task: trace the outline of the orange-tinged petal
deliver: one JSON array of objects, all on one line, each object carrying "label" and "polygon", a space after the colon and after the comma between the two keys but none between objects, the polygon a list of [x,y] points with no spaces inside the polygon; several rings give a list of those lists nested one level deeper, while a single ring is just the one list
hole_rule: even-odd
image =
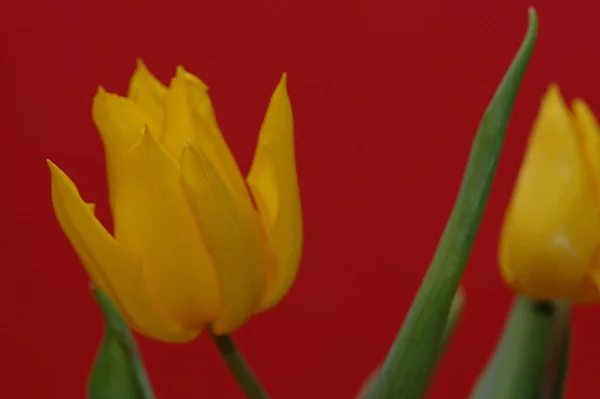
[{"label": "orange-tinged petal", "polygon": [[261,225],[256,212],[248,202],[241,199],[224,181],[201,148],[188,145],[183,150],[181,162],[182,185],[190,206],[196,217],[198,227],[201,231],[214,263],[219,283],[222,301],[222,311],[218,319],[212,323],[211,327],[214,334],[226,334],[240,327],[256,309],[263,294],[266,277],[266,265],[269,260]]},{"label": "orange-tinged petal", "polygon": [[218,127],[210,98],[208,94],[208,88],[200,79],[178,66],[176,75],[171,82],[166,102],[165,119],[163,127],[162,141],[169,152],[178,158],[187,141],[191,141],[196,145],[202,148],[222,177],[240,197],[249,202],[250,198],[242,176],[237,164]]},{"label": "orange-tinged petal", "polygon": [[588,273],[584,278],[581,285],[577,289],[575,295],[571,298],[570,298],[572,302],[579,303],[598,302],[600,299],[600,289],[599,291],[600,283],[600,264],[597,262],[600,261],[597,256],[594,256],[597,260],[592,263],[594,263],[591,267]]},{"label": "orange-tinged petal", "polygon": [[214,267],[195,223],[194,217],[186,201],[180,182],[179,164],[146,130],[141,141],[129,151],[120,174],[114,213],[115,235],[121,244],[144,259],[145,277],[148,289],[161,305],[164,312],[179,323],[189,328],[198,328],[208,321],[214,320],[219,313],[221,306]]},{"label": "orange-tinged petal", "polygon": [[185,342],[191,340],[198,334],[199,330],[188,330],[160,314],[154,306],[143,284],[141,259],[119,245],[95,217],[89,205],[82,200],[73,182],[52,162],[48,161],[52,179],[52,200],[56,216],[62,229],[77,253],[92,281],[110,296],[124,317],[133,328],[146,335],[159,340],[170,342]]},{"label": "orange-tinged petal", "polygon": [[92,116],[97,127],[104,145],[108,180],[109,195],[111,207],[114,208],[114,200],[121,168],[126,155],[130,148],[140,141],[144,126],[148,126],[151,131],[158,132],[158,125],[140,106],[130,99],[106,92],[103,88],[99,88],[93,102]]},{"label": "orange-tinged petal", "polygon": [[137,104],[156,122],[157,126],[161,126],[163,121],[164,111],[164,106],[167,95],[167,87],[155,77],[149,70],[142,60],[138,58],[137,63],[137,67],[130,81],[127,97],[131,99]]},{"label": "orange-tinged petal", "polygon": [[301,207],[295,162],[293,121],[292,110],[286,87],[286,75],[284,74],[273,94],[260,132],[255,156],[247,181],[261,215],[262,223],[266,233],[269,248],[275,259],[275,267],[268,271],[268,286],[260,308],[264,310],[274,306],[289,290],[296,276],[301,256],[302,246],[302,224]]},{"label": "orange-tinged petal", "polygon": [[534,126],[526,154],[505,219],[500,244],[500,262],[502,274],[506,280],[517,292],[540,300],[563,299],[574,299],[585,280],[593,261],[600,238],[600,226],[594,192],[590,184],[589,173],[572,118],[556,86],[551,86],[543,101],[540,112]]}]

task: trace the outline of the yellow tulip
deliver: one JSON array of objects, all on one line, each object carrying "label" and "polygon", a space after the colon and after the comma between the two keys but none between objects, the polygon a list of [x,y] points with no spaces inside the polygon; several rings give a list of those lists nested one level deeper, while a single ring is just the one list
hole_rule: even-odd
[{"label": "yellow tulip", "polygon": [[238,328],[254,313],[263,311],[276,305],[289,290],[295,278],[301,257],[302,237],[301,209],[295,162],[292,111],[286,88],[285,73],[273,94],[260,131],[255,155],[249,175],[244,179],[218,127],[206,85],[196,77],[179,67],[168,88],[159,82],[140,60],[125,98],[99,89],[93,101],[93,119],[100,133],[105,150],[110,204],[114,223],[114,236],[109,233],[94,216],[93,206],[84,202],[70,178],[50,161],[53,205],[59,224],[77,253],[92,281],[109,295],[131,327],[144,335],[166,342],[186,342],[195,338],[207,324],[215,334],[226,334]]},{"label": "yellow tulip", "polygon": [[506,214],[500,241],[499,258],[502,274],[508,285],[518,293],[539,300],[552,300],[563,299],[577,302],[600,301],[600,257],[600,130],[592,112],[582,100],[574,100],[571,111],[562,99],[558,86],[552,85],[545,95],[533,129],[509,207]]}]

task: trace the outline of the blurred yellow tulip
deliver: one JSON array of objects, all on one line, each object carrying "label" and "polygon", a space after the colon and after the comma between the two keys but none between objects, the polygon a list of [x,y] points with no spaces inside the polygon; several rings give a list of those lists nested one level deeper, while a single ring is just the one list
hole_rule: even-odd
[{"label": "blurred yellow tulip", "polygon": [[289,290],[295,278],[300,260],[302,244],[301,208],[295,162],[292,111],[287,92],[285,73],[273,94],[260,131],[255,155],[249,175],[244,179],[218,127],[206,84],[179,66],[168,88],[156,79],[140,60],[125,98],[99,89],[93,103],[93,119],[100,133],[105,149],[110,203],[114,222],[114,236],[109,233],[94,216],[93,206],[84,202],[70,178],[50,161],[53,206],[60,225],[85,267],[92,281],[109,295],[131,327],[144,335],[166,342],[186,342],[197,336],[206,324],[216,334],[226,334],[239,327],[253,314],[275,306]]},{"label": "blurred yellow tulip", "polygon": [[539,300],[569,300],[575,302],[599,301],[600,271],[600,130],[592,112],[582,100],[574,100],[571,111],[565,103],[556,85],[551,85],[544,98],[531,135],[524,159],[505,218],[500,240],[499,257],[502,275],[510,287],[518,293]]}]

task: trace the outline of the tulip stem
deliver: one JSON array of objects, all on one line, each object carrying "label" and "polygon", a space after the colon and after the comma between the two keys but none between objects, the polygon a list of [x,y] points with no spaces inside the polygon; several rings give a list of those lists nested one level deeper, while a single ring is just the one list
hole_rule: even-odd
[{"label": "tulip stem", "polygon": [[243,356],[238,350],[230,335],[217,336],[211,332],[210,334],[222,357],[241,388],[249,399],[267,399],[270,397],[263,388],[249,365],[248,365]]},{"label": "tulip stem", "polygon": [[493,355],[474,389],[470,399],[562,399],[568,359],[569,309],[567,303],[538,301],[523,297],[518,297],[515,302],[505,325],[504,331]]},{"label": "tulip stem", "polygon": [[559,399],[563,396],[568,364],[569,355],[570,317],[570,304],[565,302],[554,302],[554,321],[550,337],[548,355],[544,377],[540,391],[540,399]]}]

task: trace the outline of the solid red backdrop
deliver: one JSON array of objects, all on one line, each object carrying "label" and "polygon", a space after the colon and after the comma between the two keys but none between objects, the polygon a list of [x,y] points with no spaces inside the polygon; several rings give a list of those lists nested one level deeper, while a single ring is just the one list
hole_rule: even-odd
[{"label": "solid red backdrop", "polygon": [[[274,398],[350,398],[385,354],[414,296],[453,204],[479,118],[525,34],[528,2],[524,1],[271,1],[146,1],[4,0],[0,9],[1,64],[2,202],[0,361],[0,398],[84,398],[87,375],[102,333],[102,319],[88,292],[88,279],[54,218],[49,196],[49,175],[44,159],[51,158],[73,178],[86,200],[97,202],[100,219],[109,225],[102,145],[90,118],[91,101],[98,85],[123,94],[137,57],[142,57],[161,80],[167,83],[179,63],[209,83],[220,125],[244,171],[248,169],[266,103],[282,72],[287,71],[296,124],[298,166],[305,221],[305,247],[302,265],[293,290],[278,308],[254,318],[233,336]],[[600,114],[597,1],[539,1],[539,41],[519,95],[489,205],[464,281],[467,294],[466,312],[435,381],[431,398],[465,398],[497,341],[512,297],[499,276],[496,259],[496,243],[502,217],[541,96],[551,81],[559,82],[566,97],[581,96]],[[139,339],[159,398],[241,398],[241,394],[206,335],[185,346],[173,346]],[[597,385],[597,362],[600,357],[600,308],[586,307],[575,311],[568,398],[588,397]]]}]

